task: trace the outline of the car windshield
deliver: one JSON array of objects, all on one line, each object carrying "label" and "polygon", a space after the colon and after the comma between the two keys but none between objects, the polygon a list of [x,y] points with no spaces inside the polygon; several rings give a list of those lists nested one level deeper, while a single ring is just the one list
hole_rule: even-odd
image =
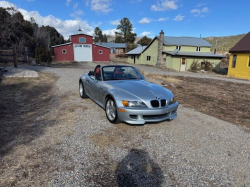
[{"label": "car windshield", "polygon": [[143,77],[134,67],[128,66],[107,66],[102,68],[103,79],[104,81],[113,80],[121,80],[138,79],[143,79]]}]

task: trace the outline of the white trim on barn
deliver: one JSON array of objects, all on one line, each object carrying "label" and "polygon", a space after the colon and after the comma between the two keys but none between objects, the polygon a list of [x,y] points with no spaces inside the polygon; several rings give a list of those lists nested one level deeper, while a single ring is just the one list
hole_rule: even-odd
[{"label": "white trim on barn", "polygon": [[61,46],[68,45],[72,44],[72,42],[70,42],[68,43],[61,44],[59,45],[51,46],[52,48]]}]

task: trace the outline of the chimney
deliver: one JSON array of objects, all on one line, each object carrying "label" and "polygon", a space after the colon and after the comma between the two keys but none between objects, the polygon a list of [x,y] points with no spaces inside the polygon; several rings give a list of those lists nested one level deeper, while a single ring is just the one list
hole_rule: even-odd
[{"label": "chimney", "polygon": [[217,48],[217,40],[216,40],[214,52],[214,54],[216,54]]},{"label": "chimney", "polygon": [[98,44],[101,45],[102,44],[100,39],[99,38]]},{"label": "chimney", "polygon": [[161,30],[159,38],[158,47],[158,53],[156,66],[162,66],[163,65],[162,60],[162,56],[163,46],[164,38],[164,34],[163,30]]}]

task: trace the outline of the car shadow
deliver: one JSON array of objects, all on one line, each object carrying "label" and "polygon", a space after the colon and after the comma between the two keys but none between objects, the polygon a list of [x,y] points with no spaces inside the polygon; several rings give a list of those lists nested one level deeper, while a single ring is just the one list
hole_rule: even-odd
[{"label": "car shadow", "polygon": [[120,187],[135,187],[140,186],[149,187],[156,186],[158,187],[162,185],[164,178],[164,176],[160,167],[157,163],[154,162],[154,161],[145,150],[135,149],[131,149],[127,156],[119,163],[117,167],[115,172],[117,184]]}]

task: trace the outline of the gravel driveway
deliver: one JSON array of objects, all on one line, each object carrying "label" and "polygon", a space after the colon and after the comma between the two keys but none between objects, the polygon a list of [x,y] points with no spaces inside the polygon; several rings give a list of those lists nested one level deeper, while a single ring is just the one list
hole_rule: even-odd
[{"label": "gravel driveway", "polygon": [[39,147],[40,142],[46,141],[48,150],[55,150],[51,153],[48,151],[48,155],[43,157],[46,162],[51,164],[46,182],[43,178],[36,177],[37,185],[50,186],[250,186],[250,134],[249,130],[243,128],[217,119],[213,117],[200,113],[191,109],[180,106],[178,110],[178,116],[174,121],[140,126],[133,126],[121,123],[116,125],[109,123],[105,116],[105,112],[99,106],[89,99],[82,100],[78,95],[78,81],[80,76],[94,67],[90,65],[84,69],[31,67],[39,72],[52,73],[60,77],[56,83],[58,89],[57,96],[64,99],[64,106],[47,106],[55,109],[50,115],[61,119],[62,116],[57,116],[57,110],[67,110],[67,107],[75,106],[75,110],[69,110],[73,119],[64,118],[56,123],[55,127],[47,130],[44,135],[32,142],[32,147],[36,153],[40,150],[46,150],[46,147]]}]

